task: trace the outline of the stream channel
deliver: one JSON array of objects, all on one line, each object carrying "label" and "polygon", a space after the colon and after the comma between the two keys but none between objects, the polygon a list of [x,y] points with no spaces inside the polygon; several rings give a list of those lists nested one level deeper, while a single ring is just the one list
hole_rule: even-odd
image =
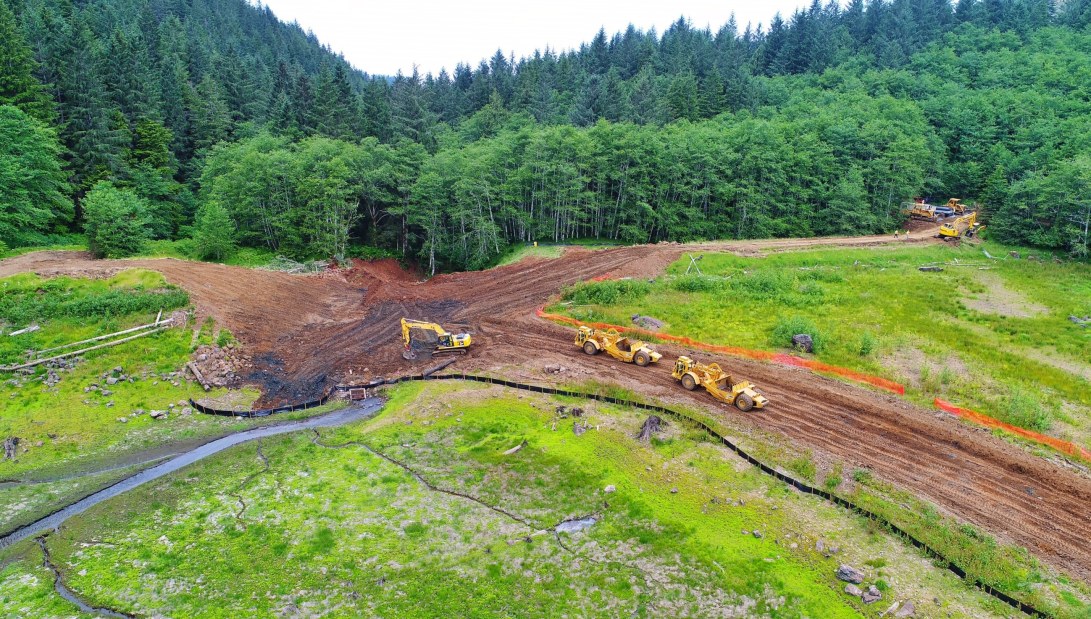
[{"label": "stream channel", "polygon": [[335,427],[370,418],[380,411],[385,401],[380,398],[368,398],[349,407],[307,419],[243,430],[197,447],[160,464],[139,472],[19,529],[0,539],[1,549],[44,532],[54,530],[69,518],[84,512],[100,503],[236,445],[257,439],[310,429]]}]

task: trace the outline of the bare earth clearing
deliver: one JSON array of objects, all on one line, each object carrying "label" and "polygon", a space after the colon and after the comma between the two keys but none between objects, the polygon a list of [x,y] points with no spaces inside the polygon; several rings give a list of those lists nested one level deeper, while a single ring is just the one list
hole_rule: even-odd
[{"label": "bare earth clearing", "polygon": [[[534,259],[487,271],[446,275],[421,283],[391,262],[361,263],[353,270],[306,276],[174,260],[96,261],[79,252],[40,252],[0,261],[0,277],[28,271],[42,275],[105,276],[127,268],[152,268],[188,291],[197,309],[231,330],[252,356],[256,365],[248,379],[264,389],[264,401],[296,401],[318,395],[339,382],[364,382],[376,376],[389,377],[421,370],[430,360],[412,366],[401,358],[399,317],[437,320],[452,329],[469,328],[475,335],[474,351],[455,366],[462,371],[503,371],[530,382],[551,382],[543,367],[557,364],[569,369],[560,378],[569,383],[592,378],[611,381],[656,399],[694,406],[717,406],[707,397],[681,389],[663,368],[647,370],[581,354],[571,343],[571,330],[537,319],[534,311],[566,285],[596,277],[655,277],[687,251],[729,251],[748,255],[821,246],[874,246],[894,243],[891,236],[726,242],[691,245],[664,244],[595,251],[572,249],[556,260]],[[871,470],[878,476],[1005,540],[1026,547],[1043,561],[1084,581],[1091,581],[1091,515],[1091,481],[975,429],[893,397],[813,375],[808,371],[730,357],[715,359],[735,373],[757,381],[773,402],[762,413],[745,415],[729,410],[743,424],[781,433],[801,446]],[[659,345],[667,364],[684,349]],[[931,234],[919,230],[910,242],[931,242]],[[703,361],[717,356],[698,352]]]}]

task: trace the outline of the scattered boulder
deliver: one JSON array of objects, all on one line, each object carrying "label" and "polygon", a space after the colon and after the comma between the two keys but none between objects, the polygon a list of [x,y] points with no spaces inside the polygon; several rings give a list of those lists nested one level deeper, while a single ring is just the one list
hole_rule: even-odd
[{"label": "scattered boulder", "polygon": [[863,594],[861,598],[865,604],[872,604],[882,599],[882,593],[872,584]]},{"label": "scattered boulder", "polygon": [[665,323],[658,319],[648,316],[643,316],[638,314],[634,314],[630,316],[633,324],[637,326],[648,330],[657,331],[663,328]]},{"label": "scattered boulder", "polygon": [[1091,316],[1086,316],[1081,318],[1073,315],[1069,315],[1069,320],[1073,323],[1083,328],[1085,328],[1091,325]]},{"label": "scattered boulder", "polygon": [[112,376],[110,376],[106,378],[106,384],[111,386],[115,385],[119,382],[119,378]]},{"label": "scattered boulder", "polygon": [[814,349],[814,345],[813,338],[807,334],[798,334],[793,336],[792,341],[794,347],[804,352],[812,353]]},{"label": "scattered boulder", "polygon": [[152,410],[149,414],[150,418],[158,420],[167,418],[168,412],[164,410]]},{"label": "scattered boulder", "polygon": [[678,488],[676,487],[672,487],[670,491],[672,495],[673,494],[677,494],[678,492]]},{"label": "scattered boulder", "polygon": [[898,618],[907,618],[915,616],[915,605],[910,601],[906,601],[901,607],[895,614],[894,616]]},{"label": "scattered boulder", "polygon": [[574,433],[576,436],[580,436],[592,427],[590,424],[585,424],[578,421],[574,423],[573,428]]},{"label": "scattered boulder", "polygon": [[847,564],[842,564],[837,568],[836,577],[840,580],[855,584],[859,584],[863,582],[865,576],[861,571]]},{"label": "scattered boulder", "polygon": [[844,590],[846,594],[848,594],[858,598],[863,595],[863,591],[859,587],[852,583],[846,585]]},{"label": "scattered boulder", "polygon": [[191,407],[187,406],[182,408],[180,414],[183,416],[188,416],[192,415],[194,411]]},{"label": "scattered boulder", "polygon": [[610,484],[605,487],[603,491],[608,494],[616,492],[616,486],[612,484]]},{"label": "scattered boulder", "polygon": [[1017,259],[1021,258],[1020,257],[1020,253],[1016,251],[1012,251],[1008,253],[1012,258]]},{"label": "scattered boulder", "polygon": [[763,533],[759,530],[754,530],[753,532],[753,536],[758,539],[762,539],[764,537]]}]

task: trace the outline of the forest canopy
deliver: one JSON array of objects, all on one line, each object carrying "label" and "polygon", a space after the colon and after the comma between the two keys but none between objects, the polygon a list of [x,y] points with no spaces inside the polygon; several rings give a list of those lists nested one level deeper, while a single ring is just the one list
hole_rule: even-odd
[{"label": "forest canopy", "polygon": [[194,238],[195,257],[222,258],[238,245],[260,247],[295,257],[342,257],[358,244],[398,251],[432,271],[488,266],[513,243],[588,238],[630,242],[891,232],[903,223],[901,202],[919,196],[980,201],[994,239],[1088,256],[1091,112],[1085,85],[1091,80],[1091,0],[880,0],[815,3],[767,24],[698,29],[681,19],[662,33],[631,28],[611,36],[601,30],[576,51],[543,50],[521,60],[499,53],[473,67],[461,64],[435,75],[372,76],[358,71],[297,26],[280,23],[268,8],[227,0],[0,0],[0,242],[12,246],[48,243],[55,235],[87,229],[87,194],[97,186],[140,206],[140,234],[162,239]]}]

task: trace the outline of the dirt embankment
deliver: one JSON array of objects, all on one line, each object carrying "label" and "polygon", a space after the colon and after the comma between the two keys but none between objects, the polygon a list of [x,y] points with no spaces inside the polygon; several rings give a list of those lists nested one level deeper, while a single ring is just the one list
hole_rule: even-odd
[{"label": "dirt embankment", "polygon": [[[727,251],[748,254],[827,246],[872,246],[894,244],[893,236],[864,237],[725,242],[690,245],[665,244],[594,251],[574,249],[555,260],[533,259],[486,271],[444,275],[422,283],[389,262],[357,264],[352,270],[314,275],[295,275],[174,260],[95,261],[73,252],[46,252],[0,261],[0,276],[31,270],[45,275],[68,274],[101,276],[131,267],[155,269],[188,291],[199,311],[213,316],[244,344],[257,364],[248,378],[265,389],[264,403],[313,397],[339,381],[388,377],[422,369],[429,361],[411,365],[401,359],[400,317],[435,320],[453,329],[466,327],[474,332],[475,350],[457,366],[464,370],[499,371],[530,382],[548,382],[545,366],[570,367],[566,380],[590,378],[613,381],[654,398],[694,406],[720,406],[698,393],[682,391],[664,369],[640,369],[599,357],[587,357],[571,344],[571,330],[537,319],[533,311],[566,285],[595,277],[653,277],[688,251]],[[1091,521],[1087,514],[1091,482],[984,433],[893,397],[816,376],[804,370],[696,352],[702,360],[713,359],[760,384],[773,403],[763,413],[746,415],[720,408],[755,428],[779,432],[802,446],[872,470],[875,475],[938,505],[942,510],[1006,540],[1026,547],[1045,562],[1087,582],[1091,578]],[[676,354],[695,352],[662,345],[667,364]],[[915,231],[911,243],[930,242],[930,234]]]}]

